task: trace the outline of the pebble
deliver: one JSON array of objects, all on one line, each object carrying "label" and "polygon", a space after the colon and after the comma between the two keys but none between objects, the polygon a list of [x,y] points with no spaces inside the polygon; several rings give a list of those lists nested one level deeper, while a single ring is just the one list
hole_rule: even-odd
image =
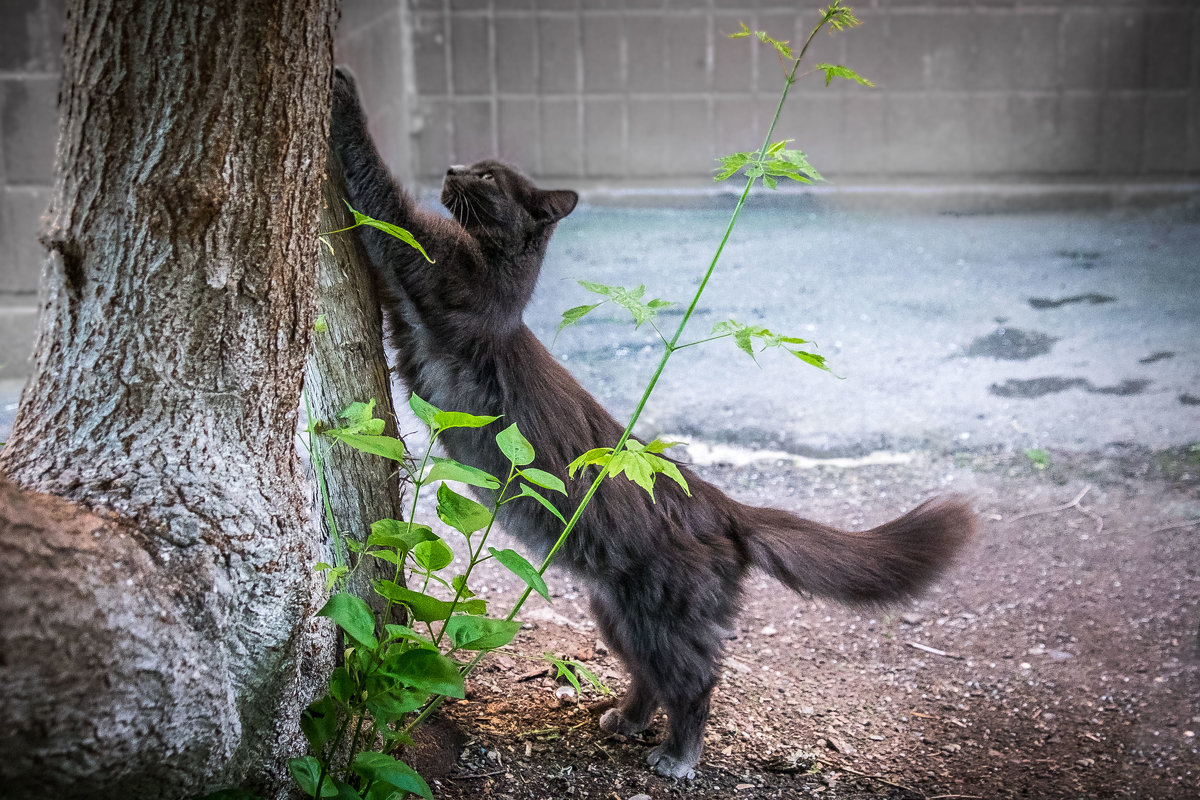
[{"label": "pebble", "polygon": [[650,796],[646,794],[638,794],[631,797],[627,800],[652,800]]}]

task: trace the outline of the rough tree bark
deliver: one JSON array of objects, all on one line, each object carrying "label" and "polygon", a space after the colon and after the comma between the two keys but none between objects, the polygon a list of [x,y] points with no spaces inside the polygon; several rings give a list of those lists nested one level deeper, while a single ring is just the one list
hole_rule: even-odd
[{"label": "rough tree bark", "polygon": [[296,722],[331,659],[329,630],[309,621],[322,594],[310,568],[324,553],[312,533],[309,490],[293,445],[305,362],[314,320],[314,260],[326,143],[336,0],[141,0],[76,0],[67,10],[56,184],[43,232],[47,256],[35,367],[0,463],[9,483],[0,483],[0,686],[0,783],[9,797],[182,797],[241,781],[267,794],[279,793],[287,757],[304,750]]},{"label": "rough tree bark", "polygon": [[[318,273],[318,312],[326,318],[327,331],[316,334],[308,362],[305,392],[314,419],[335,425],[337,415],[353,403],[376,399],[375,415],[385,420],[384,435],[398,436],[383,341],[381,312],[373,291],[366,253],[358,236],[347,232],[328,236],[320,250]],[[327,453],[324,469],[325,483],[339,533],[365,543],[372,523],[383,518],[401,519],[403,513],[400,473],[397,465],[377,456],[364,454],[343,445],[329,448],[328,443],[316,442]],[[339,231],[353,224],[353,219],[343,200],[347,195],[338,157],[328,152],[320,230]],[[387,602],[371,590],[371,579],[395,577],[393,568],[385,562],[368,557],[356,572],[348,588],[382,614]],[[395,621],[404,623],[402,606],[393,606]],[[328,536],[330,532],[323,510],[318,510]]]}]

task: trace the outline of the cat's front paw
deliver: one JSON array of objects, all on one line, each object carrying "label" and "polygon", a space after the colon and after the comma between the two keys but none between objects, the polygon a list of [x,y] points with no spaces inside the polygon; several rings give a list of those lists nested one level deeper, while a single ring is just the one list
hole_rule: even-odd
[{"label": "cat's front paw", "polygon": [[600,717],[599,726],[605,732],[611,734],[618,734],[628,736],[640,733],[647,725],[637,725],[629,720],[616,708],[610,708]]},{"label": "cat's front paw", "polygon": [[652,749],[647,757],[647,761],[660,776],[690,780],[695,777],[695,766],[699,758],[690,760],[673,756],[665,752],[665,743]]}]

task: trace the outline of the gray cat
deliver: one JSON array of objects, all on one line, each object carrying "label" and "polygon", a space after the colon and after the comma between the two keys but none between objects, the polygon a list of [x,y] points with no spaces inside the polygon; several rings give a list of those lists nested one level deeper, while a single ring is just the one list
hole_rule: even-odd
[{"label": "gray cat", "polygon": [[[692,497],[671,481],[658,482],[653,503],[644,491],[626,479],[605,481],[556,559],[588,584],[592,609],[604,637],[629,670],[632,685],[622,703],[599,719],[602,730],[629,735],[645,729],[659,706],[670,717],[668,738],[649,753],[648,761],[662,776],[692,777],[699,758],[723,640],[738,608],[741,580],[756,565],[791,588],[852,603],[884,603],[910,597],[936,576],[971,534],[976,520],[966,501],[955,498],[930,501],[891,522],[863,532],[846,532],[778,510],[744,506],[682,466]],[[331,139],[345,170],[351,205],[365,214],[409,229],[437,263],[428,264],[416,251],[377,230],[361,229],[384,312],[390,321],[398,371],[407,387],[440,408],[503,416],[505,424],[516,423],[536,449],[538,467],[565,478],[567,463],[591,448],[615,445],[623,428],[547,351],[521,320],[556,224],[576,207],[574,191],[541,191],[515,169],[493,160],[447,170],[441,198],[453,218],[422,209],[390,177],[371,140],[353,78],[339,68],[335,81]],[[563,526],[542,507],[532,503],[503,506],[502,526],[537,554],[546,554]],[[489,432],[477,429],[447,430],[442,439],[452,457],[500,475],[509,469]],[[572,481],[564,513],[577,507],[588,482]]]}]

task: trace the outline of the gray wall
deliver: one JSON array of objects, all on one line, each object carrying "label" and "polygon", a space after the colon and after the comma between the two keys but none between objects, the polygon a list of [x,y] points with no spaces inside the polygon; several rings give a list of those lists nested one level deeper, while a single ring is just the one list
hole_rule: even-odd
[{"label": "gray wall", "polygon": [[[861,181],[990,179],[1157,178],[1200,175],[1200,1],[1182,0],[861,0],[852,3],[865,25],[845,33],[815,41],[811,60],[846,64],[880,84],[874,91],[842,83],[828,90],[815,78],[799,83],[778,130],[796,142],[828,176]],[[799,43],[815,23],[817,1],[708,0],[413,0],[419,131],[414,154],[418,174],[433,178],[447,165],[499,153],[541,177],[690,182],[708,174],[714,154],[757,147],[781,87],[781,71],[773,51],[754,42],[724,38],[740,22]]]},{"label": "gray wall", "polygon": [[[800,39],[814,23],[816,0],[345,0],[336,57],[356,70],[383,156],[402,177],[434,182],[448,165],[500,154],[541,178],[570,180],[573,184],[707,186],[714,154],[756,148],[777,99],[783,73],[771,50],[754,42],[724,38],[742,22],[780,38]],[[852,3],[865,25],[815,42],[811,60],[847,64],[880,84],[871,90],[840,82],[827,90],[815,76],[797,85],[778,129],[779,138],[793,138],[827,176],[845,183],[1012,181],[1176,181],[1200,178],[1200,0],[861,0]],[[52,183],[63,0],[0,0],[0,379],[28,373],[42,250],[35,237]]]}]

